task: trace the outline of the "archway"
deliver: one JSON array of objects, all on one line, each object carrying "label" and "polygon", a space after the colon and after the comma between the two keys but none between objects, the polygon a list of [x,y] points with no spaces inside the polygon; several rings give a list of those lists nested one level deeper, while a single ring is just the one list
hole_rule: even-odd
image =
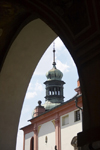
[{"label": "archway", "polygon": [[[41,100],[43,105],[45,102],[45,87],[43,83],[46,81],[46,73],[52,68],[53,56],[52,52],[53,48],[53,43],[52,43],[43,55],[36,68],[32,78],[29,85],[24,101],[24,102],[20,119],[19,129],[31,123],[27,121],[32,118],[32,115],[35,108],[38,104],[38,100]],[[55,52],[56,58],[56,67],[63,72],[63,80],[66,84],[64,86],[64,101],[66,101],[72,98],[72,97],[76,95],[76,92],[74,91],[75,87],[76,89],[78,76],[77,74],[77,70],[71,56],[70,55],[67,49],[62,42],[58,36],[55,41],[55,46],[56,54]],[[23,131],[19,130],[18,132],[17,143],[17,149],[21,149],[22,146],[23,148],[23,140],[22,142],[23,136]]]}]

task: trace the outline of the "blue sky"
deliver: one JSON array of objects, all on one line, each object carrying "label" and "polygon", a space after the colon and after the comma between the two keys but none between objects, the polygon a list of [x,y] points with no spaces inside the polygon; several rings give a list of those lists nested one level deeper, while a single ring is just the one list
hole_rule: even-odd
[{"label": "blue sky", "polygon": [[[53,54],[53,42],[48,48],[42,57],[37,66],[29,84],[24,101],[20,118],[19,126],[18,128],[17,143],[16,150],[23,150],[23,131],[19,130],[20,128],[25,126],[29,124],[29,123],[27,120],[31,119],[32,113],[34,109],[38,104],[38,100],[42,100],[42,105],[45,101],[44,96],[45,98],[45,86],[43,83],[47,80],[45,75],[51,68],[52,70]],[[59,37],[55,39],[55,46],[56,54],[55,52],[56,58],[55,57],[56,63],[56,68],[63,72],[63,76],[62,80],[66,83],[64,86],[64,94],[65,98],[64,101],[66,101],[72,98],[76,93],[74,90],[77,86],[78,75],[75,63],[74,62],[67,49],[62,42]]]}]

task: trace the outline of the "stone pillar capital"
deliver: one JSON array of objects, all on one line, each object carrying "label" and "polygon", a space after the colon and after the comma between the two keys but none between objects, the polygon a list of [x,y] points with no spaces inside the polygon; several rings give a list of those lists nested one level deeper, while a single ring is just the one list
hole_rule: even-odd
[{"label": "stone pillar capital", "polygon": [[60,119],[58,118],[56,118],[55,121],[56,124],[58,124]]},{"label": "stone pillar capital", "polygon": [[37,132],[37,128],[35,127],[33,127],[33,131],[36,132]]},{"label": "stone pillar capital", "polygon": [[33,129],[33,130],[36,135],[37,131],[37,126],[38,125],[34,124]]}]

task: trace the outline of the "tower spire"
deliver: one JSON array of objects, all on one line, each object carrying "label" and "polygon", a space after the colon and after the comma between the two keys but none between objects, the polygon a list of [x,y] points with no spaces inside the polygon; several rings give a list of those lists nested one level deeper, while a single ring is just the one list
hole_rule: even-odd
[{"label": "tower spire", "polygon": [[56,67],[55,56],[55,42],[53,42],[53,67],[57,68]]}]

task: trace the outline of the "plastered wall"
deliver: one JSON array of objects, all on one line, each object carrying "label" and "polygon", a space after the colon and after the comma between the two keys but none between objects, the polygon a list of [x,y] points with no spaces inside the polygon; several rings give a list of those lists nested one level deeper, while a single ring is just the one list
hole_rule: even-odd
[{"label": "plastered wall", "polygon": [[[77,136],[77,133],[82,131],[82,115],[80,110],[80,120],[75,122],[75,118],[74,111],[73,111],[69,113],[62,116],[61,116],[60,120],[61,130],[61,149],[64,150],[68,149],[69,150],[74,150],[74,148],[71,144],[72,138],[75,136]],[[69,123],[65,125],[62,125],[62,118],[65,116],[68,115],[69,117]]]},{"label": "plastered wall", "polygon": [[[49,121],[49,122],[42,124],[39,131],[38,138],[38,150],[43,150],[41,149],[46,150],[53,150],[55,146],[55,127],[53,123],[51,122],[53,121]],[[45,141],[47,135],[47,144]]]},{"label": "plastered wall", "polygon": [[30,150],[30,142],[31,138],[35,135],[33,134],[35,133],[31,132],[27,134],[25,134],[25,150]]}]

